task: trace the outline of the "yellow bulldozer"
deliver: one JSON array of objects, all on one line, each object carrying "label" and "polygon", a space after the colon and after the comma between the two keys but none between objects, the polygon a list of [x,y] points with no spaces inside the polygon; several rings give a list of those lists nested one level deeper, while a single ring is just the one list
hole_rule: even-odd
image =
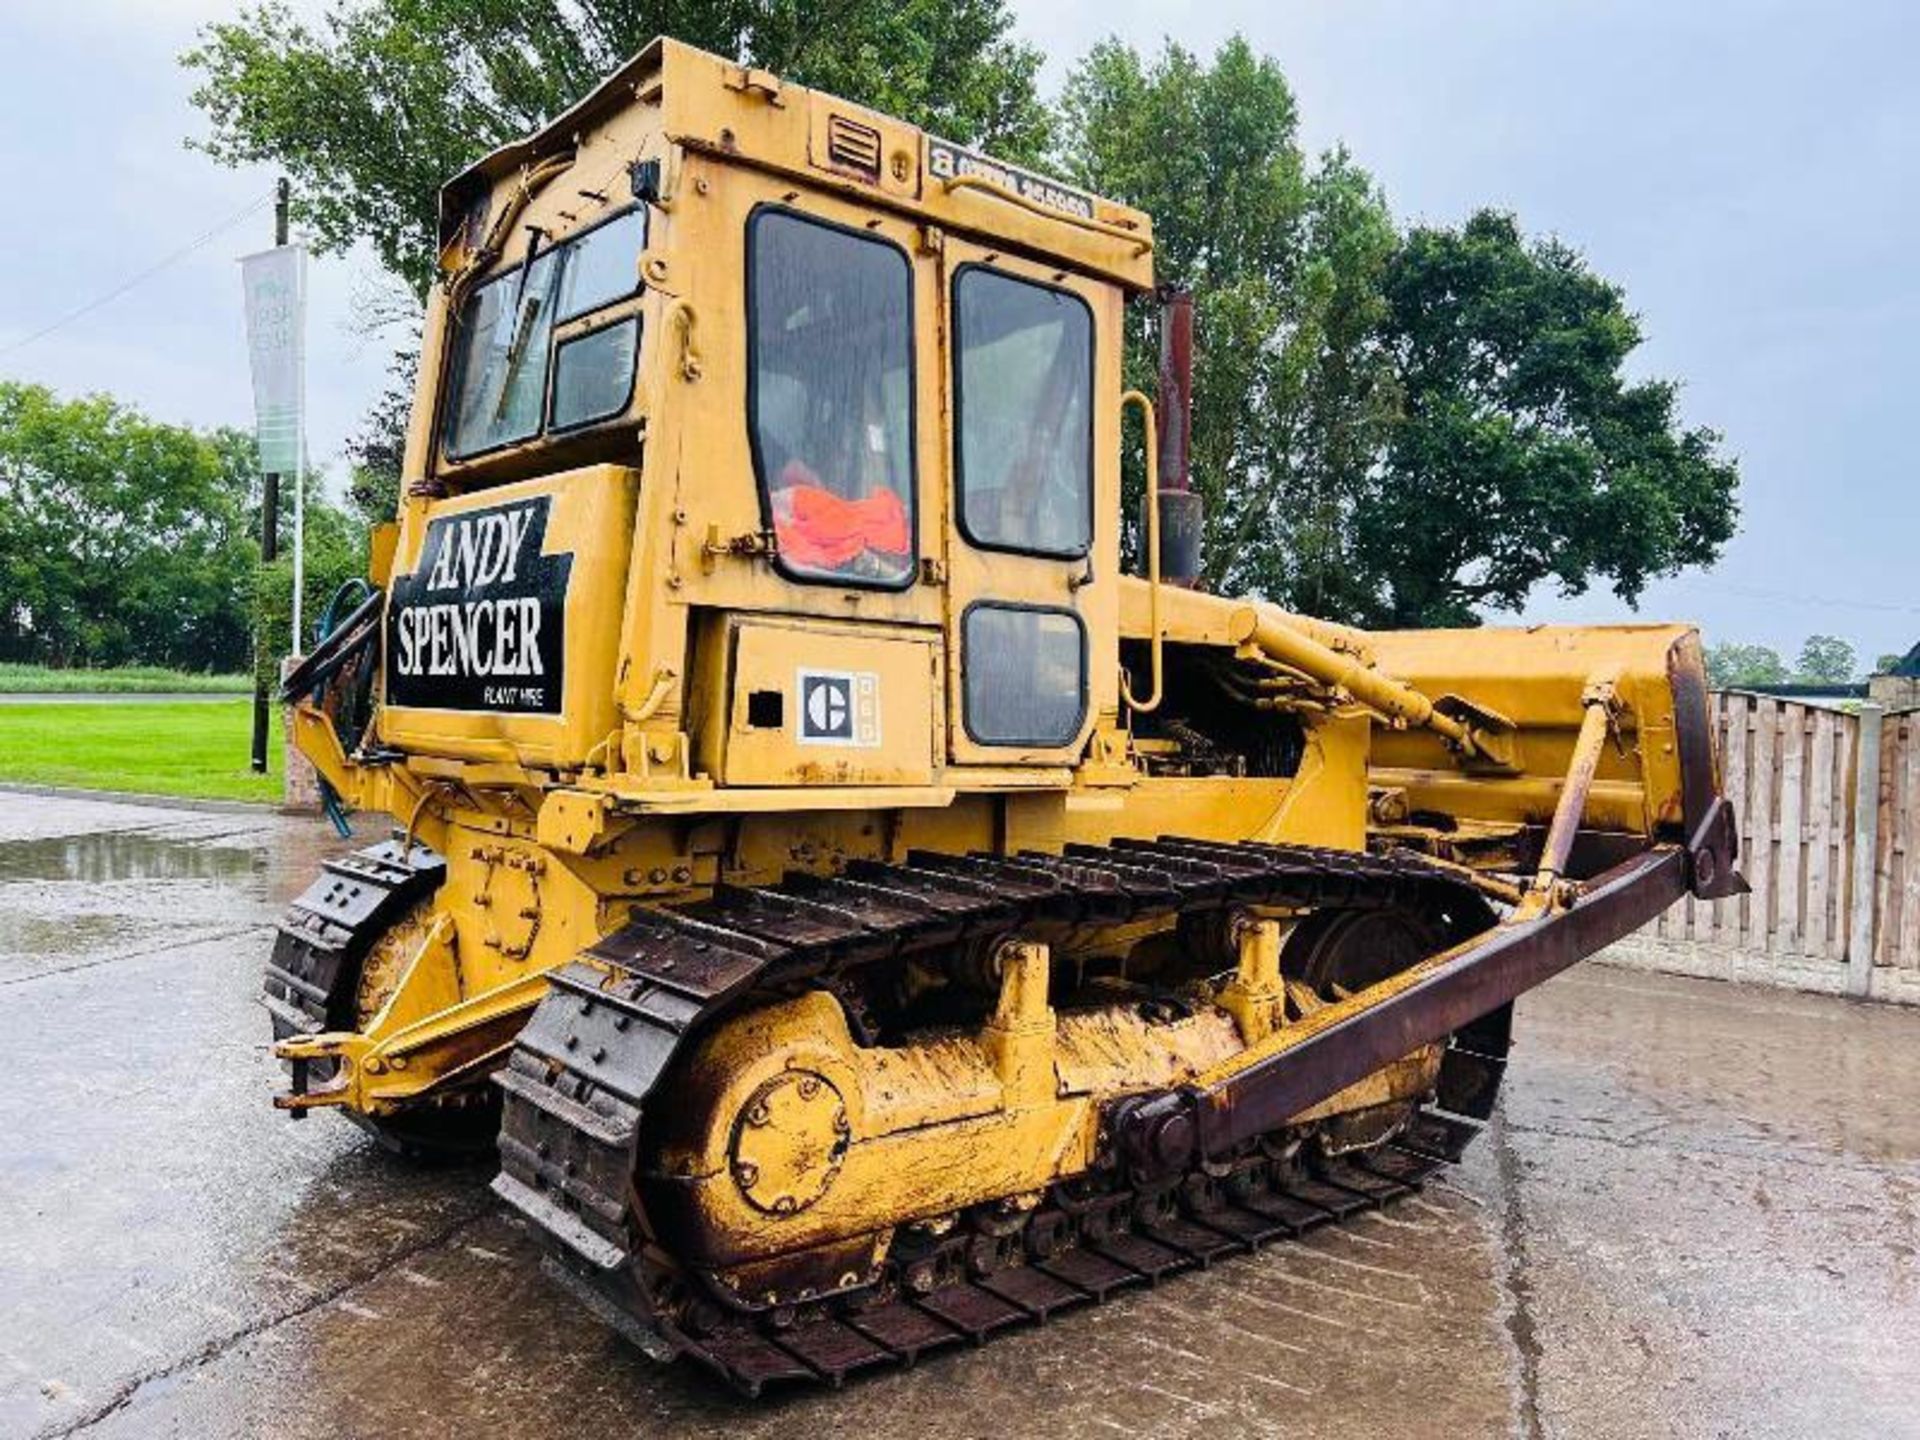
[{"label": "yellow bulldozer", "polygon": [[[544,1240],[554,1273],[598,1316],[656,1357],[692,1356],[747,1392],[901,1362],[1391,1201],[1458,1156],[1495,1104],[1515,996],[1642,924],[1680,897],[1735,894],[1736,837],[1718,788],[1698,637],[1683,625],[1365,633],[1196,585],[1201,515],[1186,474],[1191,303],[1155,288],[1149,216],[761,71],[661,40],[539,133],[492,154],[449,183],[396,523],[375,532],[372,593],[290,677],[294,740],[345,804],[393,819],[392,839],[329,863],[281,924],[264,983],[292,1114],[335,1108],[402,1152],[499,1151],[498,1193]],[[1156,314],[1163,357],[1157,404],[1122,380],[1128,307]],[[1137,520],[1123,513],[1123,456],[1135,438],[1150,463]]]}]

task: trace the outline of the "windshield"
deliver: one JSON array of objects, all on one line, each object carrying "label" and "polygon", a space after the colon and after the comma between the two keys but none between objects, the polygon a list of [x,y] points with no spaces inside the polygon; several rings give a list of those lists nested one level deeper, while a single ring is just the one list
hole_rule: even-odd
[{"label": "windshield", "polygon": [[[553,366],[555,329],[633,295],[637,287],[637,259],[646,239],[645,210],[636,207],[480,285],[466,298],[456,322],[450,378],[453,394],[446,421],[446,447],[451,458],[466,458],[535,436],[547,426],[548,379]],[[611,412],[582,405],[580,396],[630,396],[638,327],[626,326],[596,344],[568,344],[580,327],[574,325],[559,341],[566,381],[552,425],[562,429]]]}]

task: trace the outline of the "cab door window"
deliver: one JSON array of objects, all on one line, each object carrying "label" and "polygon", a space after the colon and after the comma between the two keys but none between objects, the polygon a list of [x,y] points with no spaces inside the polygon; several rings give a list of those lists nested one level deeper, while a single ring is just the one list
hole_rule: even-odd
[{"label": "cab door window", "polygon": [[1087,640],[1084,624],[1073,610],[980,601],[969,607],[962,620],[963,718],[969,738],[982,745],[1054,748],[1069,744],[1080,731],[1087,708]]},{"label": "cab door window", "polygon": [[975,264],[961,267],[954,281],[957,417],[957,462],[962,532],[975,546],[1065,558],[1085,556],[1092,534],[1092,408],[1093,327],[1090,309],[1077,295]]},{"label": "cab door window", "polygon": [[749,408],[752,449],[766,519],[775,536],[778,565],[792,578],[891,588],[910,586],[915,569],[912,319],[911,267],[906,254],[891,242],[775,208],[756,211],[749,228]]}]

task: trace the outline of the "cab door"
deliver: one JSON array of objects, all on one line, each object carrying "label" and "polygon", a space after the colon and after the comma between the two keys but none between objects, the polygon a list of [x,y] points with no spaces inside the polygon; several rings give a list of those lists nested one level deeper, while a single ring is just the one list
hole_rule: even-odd
[{"label": "cab door", "polygon": [[1117,516],[1117,366],[1109,356],[1118,340],[1118,292],[1042,264],[949,238],[941,248],[943,338],[946,363],[948,754],[959,764],[1063,765],[1079,757],[1099,713],[1115,705]]}]

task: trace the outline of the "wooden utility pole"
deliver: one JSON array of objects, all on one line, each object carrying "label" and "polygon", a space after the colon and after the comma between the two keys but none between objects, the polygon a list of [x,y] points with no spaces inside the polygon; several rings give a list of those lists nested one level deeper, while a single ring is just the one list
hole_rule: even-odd
[{"label": "wooden utility pole", "polygon": [[[251,767],[254,773],[267,772],[270,723],[268,683],[265,673],[264,658],[271,648],[264,631],[256,627],[255,677]],[[261,535],[262,563],[271,564],[278,556],[277,529],[280,475],[271,471],[263,475]],[[283,176],[277,183],[275,213],[275,247],[288,244],[290,181]]]}]

